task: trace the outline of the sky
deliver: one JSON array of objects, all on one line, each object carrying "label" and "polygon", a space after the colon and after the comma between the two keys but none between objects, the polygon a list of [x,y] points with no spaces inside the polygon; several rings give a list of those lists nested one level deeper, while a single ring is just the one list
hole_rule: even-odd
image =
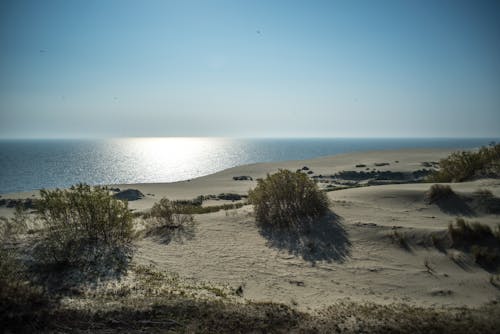
[{"label": "sky", "polygon": [[251,137],[500,137],[500,1],[420,0],[341,1],[243,0],[220,1],[116,0],[83,1],[71,0],[52,1],[0,0],[0,138],[133,137],[182,136]]}]

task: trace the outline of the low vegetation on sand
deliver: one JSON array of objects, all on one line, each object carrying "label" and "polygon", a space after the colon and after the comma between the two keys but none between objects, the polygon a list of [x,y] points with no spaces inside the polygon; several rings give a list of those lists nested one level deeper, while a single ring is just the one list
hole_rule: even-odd
[{"label": "low vegetation on sand", "polygon": [[259,223],[272,225],[279,227],[290,227],[302,221],[317,218],[326,214],[328,210],[328,199],[326,193],[320,190],[314,181],[301,172],[294,172],[287,170],[279,170],[276,174],[269,175],[264,179],[259,179],[256,187],[249,192],[249,201],[254,207],[256,218]]},{"label": "low vegetation on sand", "polygon": [[[4,332],[58,332],[126,333],[135,332],[227,333],[289,333],[410,333],[496,333],[500,324],[500,304],[488,304],[478,309],[460,308],[421,308],[408,305],[380,305],[360,303],[338,303],[314,312],[303,312],[289,305],[267,302],[258,302],[242,299],[240,288],[215,286],[204,282],[200,283],[184,282],[174,275],[126,262],[127,270],[120,279],[106,282],[96,280],[92,283],[51,289],[40,280],[34,280],[32,275],[40,266],[57,276],[66,268],[76,268],[74,272],[79,273],[92,265],[112,264],[121,258],[118,254],[130,255],[132,243],[136,237],[132,224],[133,217],[125,202],[113,198],[106,188],[89,186],[80,184],[68,190],[42,191],[35,218],[40,222],[39,228],[31,232],[25,228],[26,213],[19,208],[12,219],[0,219],[0,326]],[[319,217],[328,211],[327,196],[305,174],[281,171],[259,182],[258,186],[250,195],[260,219],[267,223],[289,225],[298,220]],[[163,199],[154,206],[150,216],[163,225],[173,227],[193,220],[182,204]],[[500,240],[500,231],[458,221],[449,231],[458,246],[467,241],[485,247],[477,239]],[[59,283],[67,286],[67,281],[63,279]],[[498,281],[492,275],[492,285]]]},{"label": "low vegetation on sand", "polygon": [[473,256],[476,263],[487,269],[495,270],[500,263],[500,223],[494,231],[487,225],[476,222],[468,222],[461,218],[457,218],[456,223],[449,225],[448,230],[452,243],[452,247],[458,248],[470,252]]},{"label": "low vegetation on sand", "polygon": [[38,218],[44,226],[39,239],[36,243],[34,255],[40,264],[70,267],[81,267],[101,263],[106,260],[106,266],[115,265],[121,266],[129,256],[134,236],[132,217],[126,201],[121,201],[110,196],[108,189],[104,187],[93,187],[83,184],[79,184],[67,190],[40,190],[41,199],[37,203]]},{"label": "low vegetation on sand", "polygon": [[440,168],[428,177],[428,182],[461,182],[482,177],[491,177],[495,178],[500,177],[500,144],[496,144],[488,147],[483,147],[477,151],[467,151],[455,152],[446,158],[441,160],[439,164]]},{"label": "low vegetation on sand", "polygon": [[431,204],[436,203],[443,200],[447,199],[455,195],[455,193],[449,185],[434,184],[430,188],[425,195],[427,204]]}]

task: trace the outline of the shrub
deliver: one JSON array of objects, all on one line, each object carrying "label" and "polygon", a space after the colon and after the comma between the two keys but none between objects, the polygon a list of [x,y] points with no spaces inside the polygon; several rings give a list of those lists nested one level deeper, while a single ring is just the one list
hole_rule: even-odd
[{"label": "shrub", "polygon": [[292,172],[288,170],[280,170],[272,176],[268,174],[266,178],[258,181],[256,188],[249,192],[249,202],[253,204],[257,220],[262,223],[280,226],[290,226],[304,219],[308,219],[320,217],[326,213],[328,209],[328,199],[326,193],[320,190],[315,183],[304,174],[300,172]]},{"label": "shrub", "polygon": [[476,152],[472,151],[467,151],[455,152],[446,158],[441,160],[439,164],[440,169],[429,176],[428,179],[431,182],[460,182],[469,180],[475,177],[496,177],[500,176],[500,144],[496,144],[488,147],[483,147]]},{"label": "shrub", "polygon": [[191,223],[195,220],[190,212],[190,210],[197,206],[192,205],[188,205],[182,204],[183,202],[170,201],[170,200],[166,198],[162,198],[160,201],[154,204],[151,210],[151,216],[155,218],[161,227],[174,228],[178,228],[190,223]]},{"label": "shrub", "polygon": [[39,219],[43,222],[45,227],[38,245],[36,254],[39,260],[46,263],[72,265],[77,266],[94,263],[100,260],[122,260],[129,255],[131,243],[134,236],[132,222],[132,216],[128,208],[128,204],[110,196],[108,189],[104,187],[91,187],[83,183],[66,190],[57,189],[52,191],[40,190],[41,198],[38,203]]},{"label": "shrub", "polygon": [[444,199],[449,198],[455,194],[451,187],[447,185],[433,184],[430,188],[426,194],[426,201],[430,204],[435,203],[439,201]]}]

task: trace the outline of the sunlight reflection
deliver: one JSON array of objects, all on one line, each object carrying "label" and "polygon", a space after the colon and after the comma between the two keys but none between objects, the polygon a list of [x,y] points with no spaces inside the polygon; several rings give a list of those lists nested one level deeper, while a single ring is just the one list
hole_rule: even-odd
[{"label": "sunlight reflection", "polygon": [[173,181],[168,179],[163,179],[166,171],[168,174],[175,173],[179,179],[187,179],[214,172],[232,164],[228,161],[227,150],[230,146],[228,140],[215,138],[204,138],[180,137],[178,138],[138,138],[118,139],[117,144],[119,145],[123,155],[127,157],[126,161],[134,161],[134,166],[129,166],[129,173],[135,179],[142,180],[161,179],[164,181]]}]

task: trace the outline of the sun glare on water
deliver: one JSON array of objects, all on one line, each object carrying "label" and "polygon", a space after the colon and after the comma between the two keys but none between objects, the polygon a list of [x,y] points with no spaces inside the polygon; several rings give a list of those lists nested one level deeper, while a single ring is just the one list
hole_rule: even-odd
[{"label": "sun glare on water", "polygon": [[[139,138],[117,139],[114,144],[118,144],[123,155],[131,160],[135,161],[136,166],[130,166],[135,179],[152,179],[152,176],[157,176],[156,179],[162,179],[166,171],[175,171],[175,174],[182,179],[187,179],[199,176],[207,171],[214,172],[224,168],[228,165],[226,148],[230,147],[228,140],[215,138],[176,137],[172,138]],[[166,179],[163,181],[168,182],[173,180]],[[211,165],[206,164],[211,160]]]}]

